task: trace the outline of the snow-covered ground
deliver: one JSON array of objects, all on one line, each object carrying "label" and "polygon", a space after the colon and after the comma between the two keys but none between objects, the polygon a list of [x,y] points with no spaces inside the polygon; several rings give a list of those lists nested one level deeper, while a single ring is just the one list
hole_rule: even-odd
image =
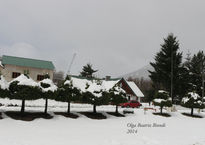
[{"label": "snow-covered ground", "polygon": [[[145,115],[143,108],[138,109],[134,109],[135,114],[131,114],[124,117],[115,117],[104,113],[108,118],[104,120],[96,120],[90,119],[76,112],[83,111],[92,111],[92,106],[88,104],[71,104],[71,111],[79,115],[79,119],[72,119],[57,115],[55,115],[53,119],[38,119],[28,122],[24,121],[14,120],[8,117],[3,113],[3,118],[5,119],[0,120],[0,145],[72,145],[205,145],[205,118],[192,118],[182,115],[181,112],[190,112],[190,110],[179,106],[177,106],[178,112],[171,112],[172,117],[167,118],[153,115],[151,110],[147,111]],[[26,101],[26,111],[44,111],[44,100],[38,100],[36,101]],[[14,100],[0,99],[0,103],[7,105],[0,107],[0,113],[9,110],[20,110],[20,107],[8,107],[9,103],[20,105],[21,101]],[[52,111],[66,111],[67,103],[61,103],[49,100],[49,112],[53,115]],[[114,111],[115,107],[110,105],[108,106],[101,106],[96,108],[98,112]],[[161,127],[152,127],[154,123],[163,125]],[[133,133],[127,133],[130,128]],[[201,113],[199,114],[205,117],[205,113]],[[148,104],[142,104],[145,106]],[[120,109],[121,112],[124,109]],[[196,109],[194,113],[197,113]],[[139,123],[141,127],[138,127]]]}]

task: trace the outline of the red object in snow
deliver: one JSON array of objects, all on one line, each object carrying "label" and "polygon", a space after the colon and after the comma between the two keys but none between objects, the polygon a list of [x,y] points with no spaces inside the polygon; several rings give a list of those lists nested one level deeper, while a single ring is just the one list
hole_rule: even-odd
[{"label": "red object in snow", "polygon": [[135,100],[133,100],[129,101],[130,102],[120,104],[121,107],[134,108],[140,108],[138,107],[142,106],[142,104]]}]

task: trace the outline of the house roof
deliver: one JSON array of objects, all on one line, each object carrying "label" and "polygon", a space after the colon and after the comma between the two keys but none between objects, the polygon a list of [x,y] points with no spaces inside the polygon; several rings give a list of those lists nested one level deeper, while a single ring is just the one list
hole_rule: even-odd
[{"label": "house roof", "polygon": [[17,57],[4,55],[2,57],[2,63],[3,65],[7,64],[19,66],[28,67],[38,68],[43,69],[47,69],[54,70],[55,67],[54,66],[52,62],[50,61],[40,60],[28,58]]},{"label": "house roof", "polygon": [[137,97],[144,97],[144,95],[134,82],[126,81],[128,85],[132,90]]},{"label": "house roof", "polygon": [[[87,79],[82,77],[72,76],[71,77],[71,81],[72,79],[73,86],[79,89],[83,92],[87,91],[86,90],[86,86],[88,85],[92,85],[92,87],[96,87],[97,86],[92,84],[97,84],[98,80],[94,79],[90,80],[92,79]],[[100,80],[101,84],[101,89],[108,91],[113,87],[114,87],[114,85],[118,83],[119,80],[114,81],[110,80],[108,81],[104,80]]]}]

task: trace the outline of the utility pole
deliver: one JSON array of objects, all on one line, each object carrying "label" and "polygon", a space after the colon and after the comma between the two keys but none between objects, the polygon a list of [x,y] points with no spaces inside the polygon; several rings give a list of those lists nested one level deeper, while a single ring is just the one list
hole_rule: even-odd
[{"label": "utility pole", "polygon": [[171,53],[171,91],[170,89],[171,93],[170,93],[172,100],[172,104],[174,103],[173,99],[174,101],[173,96],[173,48],[172,46]]},{"label": "utility pole", "polygon": [[[204,74],[205,68],[204,70],[205,64],[205,59],[204,54],[202,57],[202,104],[204,101],[204,86],[205,88],[204,83],[205,83],[204,78]],[[203,50],[202,53],[203,54]]]}]

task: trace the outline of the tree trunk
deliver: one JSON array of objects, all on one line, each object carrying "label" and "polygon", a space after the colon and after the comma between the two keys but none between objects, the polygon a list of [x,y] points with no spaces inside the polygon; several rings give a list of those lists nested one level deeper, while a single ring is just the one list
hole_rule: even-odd
[{"label": "tree trunk", "polygon": [[163,107],[160,107],[160,113],[162,114]]},{"label": "tree trunk", "polygon": [[118,105],[116,105],[116,111],[115,111],[117,115],[118,113]]},{"label": "tree trunk", "polygon": [[68,104],[67,113],[70,114],[70,102],[68,100]]},{"label": "tree trunk", "polygon": [[192,107],[191,109],[191,116],[193,116],[193,113],[194,109]]},{"label": "tree trunk", "polygon": [[44,113],[47,114],[48,101],[47,97],[45,100],[45,109]]},{"label": "tree trunk", "polygon": [[93,105],[93,113],[97,113],[96,110],[96,105]]},{"label": "tree trunk", "polygon": [[23,114],[25,110],[25,99],[23,99],[22,101],[21,110],[22,115]]}]

